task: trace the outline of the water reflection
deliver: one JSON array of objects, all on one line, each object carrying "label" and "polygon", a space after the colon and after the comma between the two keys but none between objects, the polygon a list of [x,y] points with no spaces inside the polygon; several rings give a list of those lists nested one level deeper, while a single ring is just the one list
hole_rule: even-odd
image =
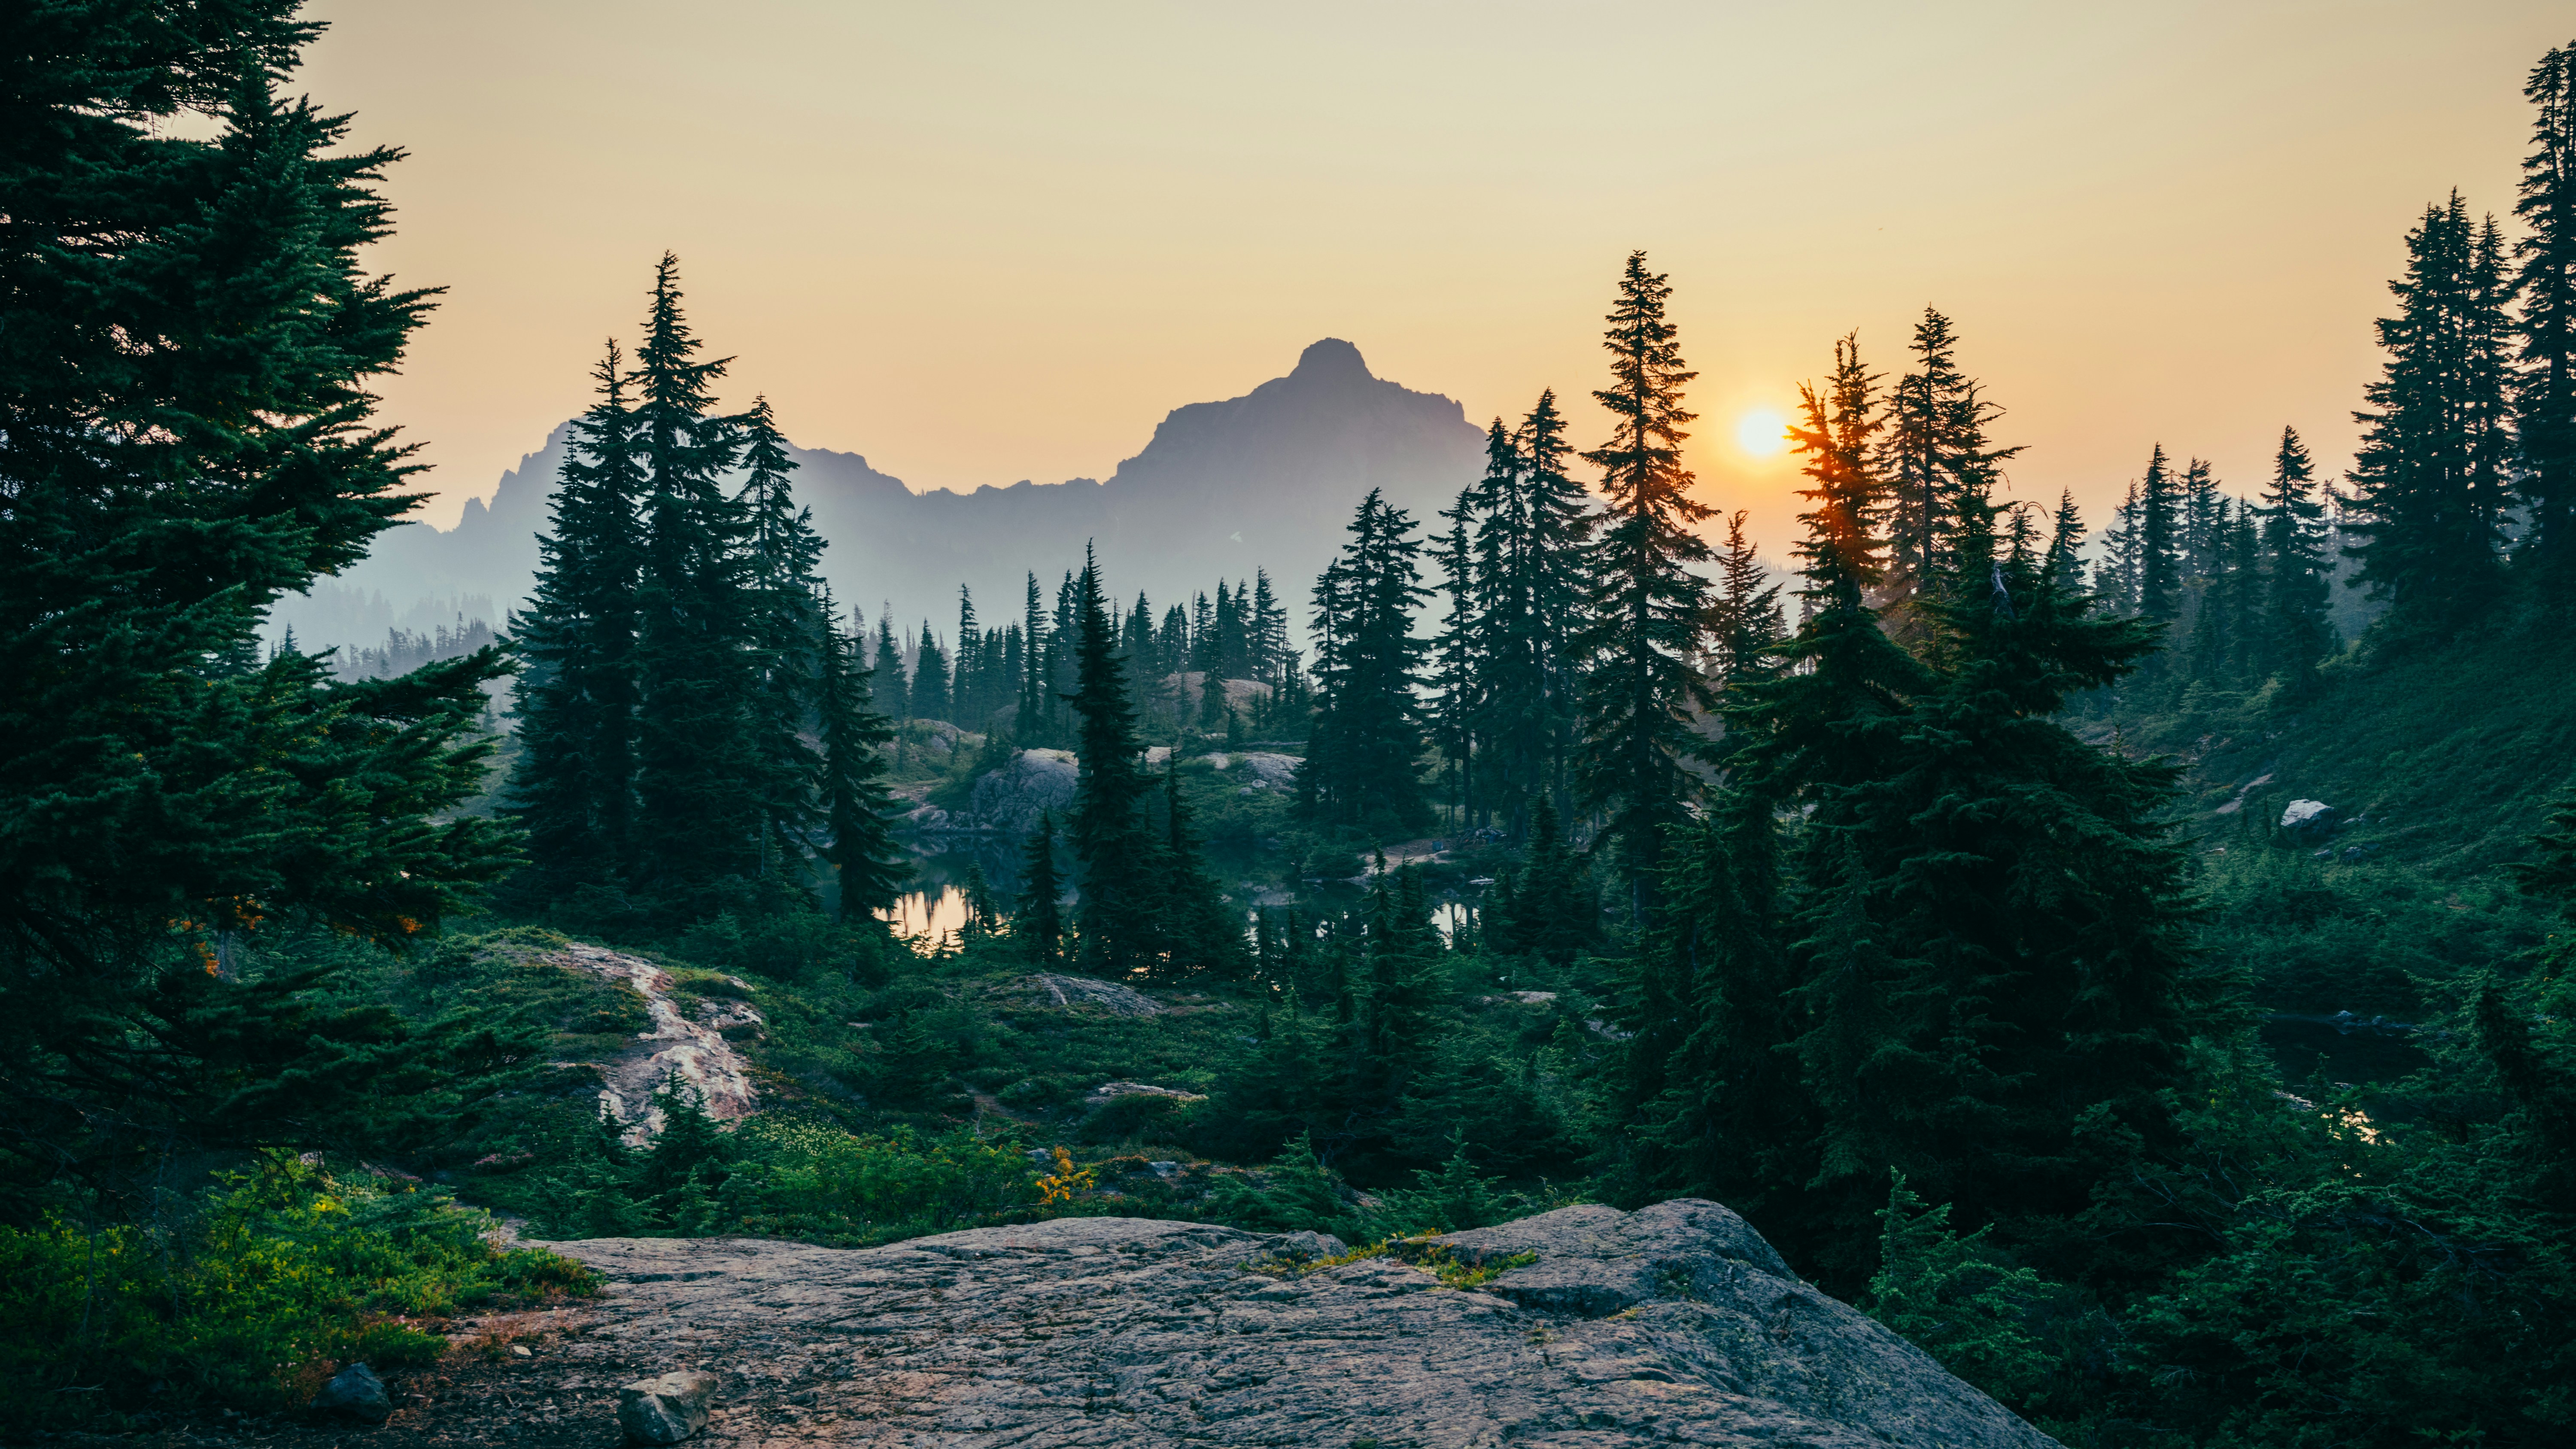
[{"label": "water reflection", "polygon": [[948,933],[962,928],[967,918],[965,894],[956,886],[943,883],[925,889],[905,892],[892,907],[877,912],[879,919],[887,921],[899,938],[944,938]]}]

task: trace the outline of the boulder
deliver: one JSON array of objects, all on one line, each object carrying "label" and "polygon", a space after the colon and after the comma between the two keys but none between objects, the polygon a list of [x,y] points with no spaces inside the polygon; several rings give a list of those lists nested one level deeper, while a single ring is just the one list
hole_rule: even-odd
[{"label": "boulder", "polygon": [[2285,809],[2280,819],[2280,828],[2287,830],[2301,830],[2320,827],[2330,822],[2335,809],[2321,801],[2302,799],[2292,801]]},{"label": "boulder", "polygon": [[624,1385],[619,1391],[618,1420],[629,1444],[662,1445],[678,1443],[697,1435],[708,1423],[710,1401],[720,1381],[715,1375],[696,1371],[678,1371]]},{"label": "boulder", "polygon": [[1084,1098],[1085,1107],[1096,1109],[1123,1097],[1144,1097],[1163,1098],[1178,1102],[1206,1101],[1205,1095],[1179,1089],[1126,1081],[1111,1081],[1095,1089]]},{"label": "boulder", "polygon": [[1247,752],[1233,757],[1232,769],[1249,775],[1250,784],[1266,789],[1279,790],[1293,788],[1297,769],[1302,762],[1296,757],[1276,752]]},{"label": "boulder", "polygon": [[1043,973],[1029,979],[1057,1007],[1096,1006],[1120,1017],[1143,1018],[1163,1013],[1171,1008],[1126,985],[1089,978],[1049,973]]},{"label": "boulder", "polygon": [[[745,1387],[714,1408],[707,1434],[738,1443],[966,1446],[1494,1445],[1803,1444],[1818,1449],[2048,1449],[2049,1439],[1877,1323],[1796,1278],[1750,1226],[1719,1204],[1684,1199],[1629,1214],[1593,1205],[1399,1247],[1412,1262],[1377,1255],[1325,1266],[1341,1245],[1319,1235],[1265,1235],[1182,1221],[1084,1217],[971,1230],[860,1251],[767,1240],[614,1239],[550,1245],[598,1269],[612,1284],[552,1360],[566,1376],[684,1357]],[[1460,1263],[1501,1270],[1477,1287],[1448,1287]],[[463,1442],[506,1444],[514,1427],[495,1406],[487,1436]]]},{"label": "boulder", "polygon": [[392,1404],[381,1380],[366,1363],[356,1363],[345,1368],[328,1381],[311,1402],[311,1409],[337,1417],[370,1424],[382,1424],[392,1413]]},{"label": "boulder", "polygon": [[983,830],[1021,839],[1036,831],[1042,812],[1052,812],[1060,828],[1073,802],[1079,778],[1076,756],[1063,750],[1037,749],[1019,751],[1008,765],[977,778],[967,808],[945,821],[946,828]]}]

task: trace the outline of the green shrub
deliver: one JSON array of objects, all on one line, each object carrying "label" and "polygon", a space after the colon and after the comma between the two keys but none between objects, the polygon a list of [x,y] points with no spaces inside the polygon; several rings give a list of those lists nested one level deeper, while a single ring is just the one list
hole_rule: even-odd
[{"label": "green shrub", "polygon": [[299,1402],[341,1365],[362,1359],[380,1368],[431,1362],[447,1349],[435,1320],[460,1310],[595,1291],[596,1277],[578,1263],[538,1250],[503,1251],[488,1241],[489,1215],[458,1208],[442,1195],[329,1175],[280,1152],[264,1156],[253,1171],[233,1175],[179,1227],[114,1226],[85,1229],[57,1215],[27,1229],[0,1227],[0,1419],[22,1425],[114,1417],[149,1402],[156,1409],[215,1403],[268,1412]]},{"label": "green shrub", "polygon": [[757,1119],[738,1130],[735,1145],[740,1160],[728,1192],[750,1230],[852,1245],[877,1244],[1011,1219],[1040,1202],[1037,1172],[1020,1144],[979,1140],[967,1128],[927,1137],[905,1126],[883,1135],[857,1136],[819,1123]]}]

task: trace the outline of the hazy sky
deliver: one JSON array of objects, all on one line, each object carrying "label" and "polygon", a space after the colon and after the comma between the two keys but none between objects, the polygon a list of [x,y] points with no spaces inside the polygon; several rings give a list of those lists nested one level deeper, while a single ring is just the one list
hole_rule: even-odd
[{"label": "hazy sky", "polygon": [[1328,334],[1354,341],[1380,376],[1461,399],[1472,421],[1524,411],[1544,386],[1576,400],[1577,442],[1599,444],[1600,322],[1625,253],[1641,246],[1672,279],[1685,354],[1700,369],[1693,460],[1708,502],[1750,508],[1774,558],[1791,531],[1793,461],[1749,457],[1734,441],[1744,412],[1787,408],[1847,329],[1889,370],[1927,302],[1957,320],[1965,364],[2007,409],[2019,497],[2074,489],[2095,521],[2158,440],[2252,489],[2286,421],[2339,470],[2407,225],[2455,185],[2473,208],[2507,213],[2529,126],[2520,83],[2543,49],[2576,36],[2576,13],[2562,3],[1997,5],[1150,4],[339,2],[310,10],[332,24],[303,77],[318,101],[357,113],[357,140],[408,148],[389,185],[401,227],[376,264],[451,292],[386,392],[388,417],[425,445],[441,525],[585,402],[586,373],[606,335],[632,336],[655,257],[679,253],[694,322],[735,364],[727,401],[766,392],[797,442],[858,452],[918,489],[1107,475],[1174,405],[1242,394]]}]

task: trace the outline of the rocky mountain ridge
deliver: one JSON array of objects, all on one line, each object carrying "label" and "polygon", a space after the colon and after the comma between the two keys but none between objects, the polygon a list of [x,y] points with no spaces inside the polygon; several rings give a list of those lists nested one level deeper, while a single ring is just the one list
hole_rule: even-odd
[{"label": "rocky mountain ridge", "polygon": [[[900,624],[955,630],[959,583],[971,586],[989,623],[1017,616],[1027,570],[1037,571],[1051,605],[1056,577],[1081,565],[1086,544],[1095,545],[1116,597],[1130,603],[1140,589],[1162,605],[1265,567],[1286,599],[1297,599],[1332,554],[1351,511],[1371,487],[1427,520],[1482,470],[1482,437],[1457,401],[1374,377],[1355,345],[1328,337],[1306,348],[1292,371],[1236,398],[1176,407],[1109,479],[916,493],[856,453],[794,447],[797,491],[829,545],[823,569],[839,598],[874,615],[889,600]],[[376,645],[394,623],[414,628],[463,606],[515,610],[527,597],[569,433],[564,425],[504,477],[489,504],[470,499],[456,529],[403,526],[380,538],[367,561],[277,606],[272,623],[292,626],[304,647]]]}]

